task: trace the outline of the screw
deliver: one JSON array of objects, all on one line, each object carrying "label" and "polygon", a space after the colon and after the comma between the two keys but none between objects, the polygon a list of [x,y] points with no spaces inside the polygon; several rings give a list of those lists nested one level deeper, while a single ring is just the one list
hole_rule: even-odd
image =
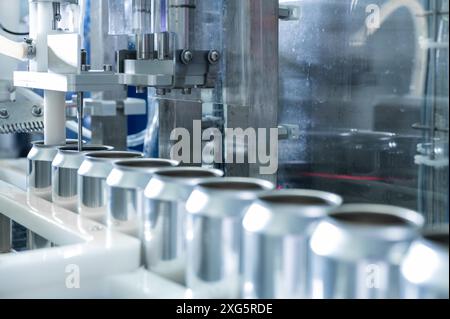
[{"label": "screw", "polygon": [[215,64],[216,63],[220,60],[221,55],[220,54],[217,50],[213,50],[209,52],[208,56],[208,60],[211,64]]},{"label": "screw", "polygon": [[185,64],[189,64],[193,59],[193,53],[189,50],[183,50],[181,54],[181,61]]},{"label": "screw", "polygon": [[5,119],[9,118],[9,114],[7,110],[8,109],[0,109],[0,118]]},{"label": "screw", "polygon": [[163,88],[160,88],[156,89],[156,94],[160,96],[164,95],[166,94],[166,90]]},{"label": "screw", "polygon": [[191,88],[185,88],[183,89],[182,90],[182,94],[185,95],[190,95],[192,92]]},{"label": "screw", "polygon": [[41,117],[42,115],[42,109],[41,107],[37,105],[33,105],[32,110],[32,112],[31,110],[33,116],[37,117]]},{"label": "screw", "polygon": [[113,68],[112,65],[106,64],[103,65],[103,70],[106,72],[112,72]]}]

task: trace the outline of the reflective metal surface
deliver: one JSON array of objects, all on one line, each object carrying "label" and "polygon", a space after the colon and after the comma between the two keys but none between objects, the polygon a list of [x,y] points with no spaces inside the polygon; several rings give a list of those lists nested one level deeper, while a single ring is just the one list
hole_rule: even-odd
[{"label": "reflective metal surface", "polygon": [[[44,141],[37,141],[32,143],[32,148],[27,156],[28,160],[27,183],[27,191],[31,194],[50,201],[52,200],[51,188],[52,180],[51,176],[52,168],[52,162],[58,151],[57,148],[62,145],[44,145]],[[77,140],[66,140],[67,145],[77,144]]]},{"label": "reflective metal surface", "polygon": [[245,211],[260,192],[274,189],[274,184],[263,180],[247,178],[233,178],[229,177],[200,183],[194,190],[186,203],[187,217],[186,239],[187,243],[187,265],[186,275],[187,285],[192,291],[194,295],[200,291],[204,292],[219,293],[221,297],[236,298],[240,295],[242,254],[242,220]]},{"label": "reflective metal surface", "polygon": [[56,204],[74,212],[77,212],[78,189],[77,182],[78,179],[77,172],[81,165],[84,159],[84,155],[90,152],[99,151],[111,151],[113,148],[109,146],[91,145],[85,145],[82,152],[78,152],[77,146],[66,146],[58,148],[58,152],[52,163],[52,201]]},{"label": "reflective metal surface", "polygon": [[262,194],[253,203],[246,212],[243,220],[244,236],[242,298],[249,298],[267,299],[276,298],[308,298],[310,294],[308,287],[309,276],[311,275],[309,241],[311,235],[319,220],[326,216],[329,212],[342,204],[342,198],[335,194],[311,190],[290,190],[286,189]]},{"label": "reflective metal surface", "polygon": [[144,201],[143,193],[154,172],[164,168],[179,166],[177,161],[161,159],[136,159],[134,160],[124,160],[115,162],[114,167],[106,180],[107,202],[107,224],[110,228],[121,231],[134,236],[138,236],[138,213],[142,210]]},{"label": "reflective metal surface", "polygon": [[402,264],[403,294],[402,298],[415,299],[449,299],[449,224],[438,228],[437,230],[428,231],[424,232],[423,236],[415,241],[411,246]]},{"label": "reflective metal surface", "polygon": [[410,210],[393,206],[366,204],[348,204],[340,207],[321,221],[313,233],[310,244],[312,252],[312,273],[310,284],[313,298],[338,299],[344,298],[367,299],[400,298],[400,265],[412,241],[419,237],[419,231],[425,221],[420,214]]},{"label": "reflective metal surface", "polygon": [[207,179],[215,178],[223,176],[223,172],[215,169],[195,168],[187,168],[181,167],[177,168],[167,169],[156,172],[145,189],[145,197],[144,206],[139,223],[139,231],[143,246],[143,254],[145,266],[152,271],[162,276],[176,281],[180,283],[185,283],[185,267],[186,263],[185,254],[185,224],[186,216],[185,203],[194,188],[198,183]]},{"label": "reflective metal surface", "polygon": [[137,152],[129,152],[110,151],[106,152],[99,152],[87,153],[78,171],[78,180],[77,184],[78,190],[78,213],[81,215],[103,223],[106,223],[107,207],[107,201],[106,180],[113,168],[113,163],[118,160],[138,158],[142,158],[142,154]]},{"label": "reflective metal surface", "polygon": [[11,251],[12,247],[12,230],[11,219],[7,217],[2,214],[0,214],[0,254],[4,253],[8,253]]}]

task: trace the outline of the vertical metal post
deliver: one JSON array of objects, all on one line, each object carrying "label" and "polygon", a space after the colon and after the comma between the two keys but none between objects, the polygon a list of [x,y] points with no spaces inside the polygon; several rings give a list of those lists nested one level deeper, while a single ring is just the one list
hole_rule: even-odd
[{"label": "vertical metal post", "polygon": [[12,223],[11,219],[1,214],[0,215],[0,254],[3,253],[7,253],[11,251],[12,247]]},{"label": "vertical metal post", "polygon": [[78,120],[78,150],[81,152],[83,148],[83,137],[82,133],[83,125],[83,117],[84,117],[83,113],[84,93],[82,92],[78,92],[77,95],[77,100]]}]

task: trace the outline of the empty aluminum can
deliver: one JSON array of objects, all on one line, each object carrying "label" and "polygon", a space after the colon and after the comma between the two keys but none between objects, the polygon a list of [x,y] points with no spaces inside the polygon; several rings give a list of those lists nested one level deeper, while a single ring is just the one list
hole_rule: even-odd
[{"label": "empty aluminum can", "polygon": [[95,220],[102,223],[106,223],[107,209],[107,201],[106,180],[113,168],[113,163],[118,160],[138,158],[142,158],[144,154],[137,152],[109,151],[103,152],[94,152],[85,154],[84,159],[78,171],[78,180],[77,184],[78,190],[78,213],[82,216]]},{"label": "empty aluminum can", "polygon": [[269,299],[307,298],[311,295],[308,290],[308,279],[311,274],[310,263],[309,242],[312,232],[319,221],[329,212],[342,204],[342,198],[336,194],[312,190],[304,190],[286,189],[264,193],[257,198],[249,208],[245,214],[243,221],[244,234],[243,273],[242,297],[246,298]]},{"label": "empty aluminum can", "polygon": [[64,146],[58,148],[58,152],[52,163],[52,199],[54,203],[58,205],[74,212],[77,212],[78,192],[77,181],[78,179],[77,172],[81,165],[84,159],[84,155],[90,152],[99,151],[108,151],[113,149],[113,147],[96,145],[85,145],[82,152],[79,152],[77,146]]},{"label": "empty aluminum can", "polygon": [[[58,151],[58,148],[65,145],[45,145],[43,141],[37,141],[32,143],[32,147],[27,157],[28,162],[27,179],[27,191],[29,195],[37,196],[48,201],[52,201],[52,162]],[[48,240],[29,230],[27,230],[27,246],[29,250],[50,247],[53,245]],[[79,141],[70,139],[66,141],[66,145],[75,145]]]},{"label": "empty aluminum can", "polygon": [[423,236],[415,241],[411,246],[402,264],[403,292],[403,298],[410,299],[449,299],[449,225],[438,227],[434,230],[424,232]]},{"label": "empty aluminum can", "polygon": [[321,221],[313,233],[310,244],[312,252],[312,267],[311,286],[313,298],[339,299],[373,299],[400,298],[400,265],[410,245],[418,236],[424,220],[421,215],[413,211],[403,208],[391,206],[366,204],[351,204],[341,206]]},{"label": "empty aluminum can", "polygon": [[156,171],[146,188],[144,193],[145,197],[144,204],[139,223],[139,231],[141,240],[143,244],[143,260],[146,268],[162,276],[180,283],[185,283],[185,222],[186,218],[185,203],[196,184],[204,180],[224,176],[221,170],[192,167],[181,167]]},{"label": "empty aluminum can", "polygon": [[108,176],[106,183],[107,196],[108,200],[107,207],[107,225],[111,228],[134,236],[138,236],[138,213],[142,210],[144,199],[143,193],[154,172],[163,168],[175,167],[179,165],[177,161],[162,159],[146,159],[124,160],[118,161],[114,163],[114,168]]},{"label": "empty aluminum can", "polygon": [[[28,161],[27,182],[27,189],[28,193],[42,198],[48,201],[52,201],[52,190],[51,186],[52,182],[52,162],[58,151],[58,148],[65,145],[45,145],[43,141],[37,141],[32,143],[32,147],[27,157]],[[76,140],[67,140],[66,145],[78,144]]]},{"label": "empty aluminum can", "polygon": [[244,212],[261,192],[274,189],[274,185],[268,181],[249,178],[234,178],[230,177],[203,182],[197,185],[186,203],[187,217],[187,228],[186,232],[187,248],[187,266],[186,275],[187,285],[191,290],[194,297],[200,297],[204,294],[219,298],[236,298],[240,296],[240,292],[242,268],[242,223]]}]

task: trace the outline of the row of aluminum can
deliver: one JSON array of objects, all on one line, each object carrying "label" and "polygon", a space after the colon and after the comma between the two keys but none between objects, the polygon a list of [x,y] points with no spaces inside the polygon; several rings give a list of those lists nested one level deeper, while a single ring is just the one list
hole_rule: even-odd
[{"label": "row of aluminum can", "polygon": [[392,206],[365,204],[343,204],[339,195],[313,190],[274,190],[274,185],[264,180],[245,178],[226,178],[221,170],[179,166],[179,162],[161,159],[144,159],[139,152],[114,152],[111,147],[86,145],[82,153],[73,145],[49,147],[37,142],[29,155],[28,189],[30,193],[52,201],[77,213],[105,224],[110,228],[141,238],[142,245],[142,264],[151,271],[187,286],[193,297],[248,298],[448,298],[448,226],[443,230],[422,234],[423,217],[414,211]]}]

